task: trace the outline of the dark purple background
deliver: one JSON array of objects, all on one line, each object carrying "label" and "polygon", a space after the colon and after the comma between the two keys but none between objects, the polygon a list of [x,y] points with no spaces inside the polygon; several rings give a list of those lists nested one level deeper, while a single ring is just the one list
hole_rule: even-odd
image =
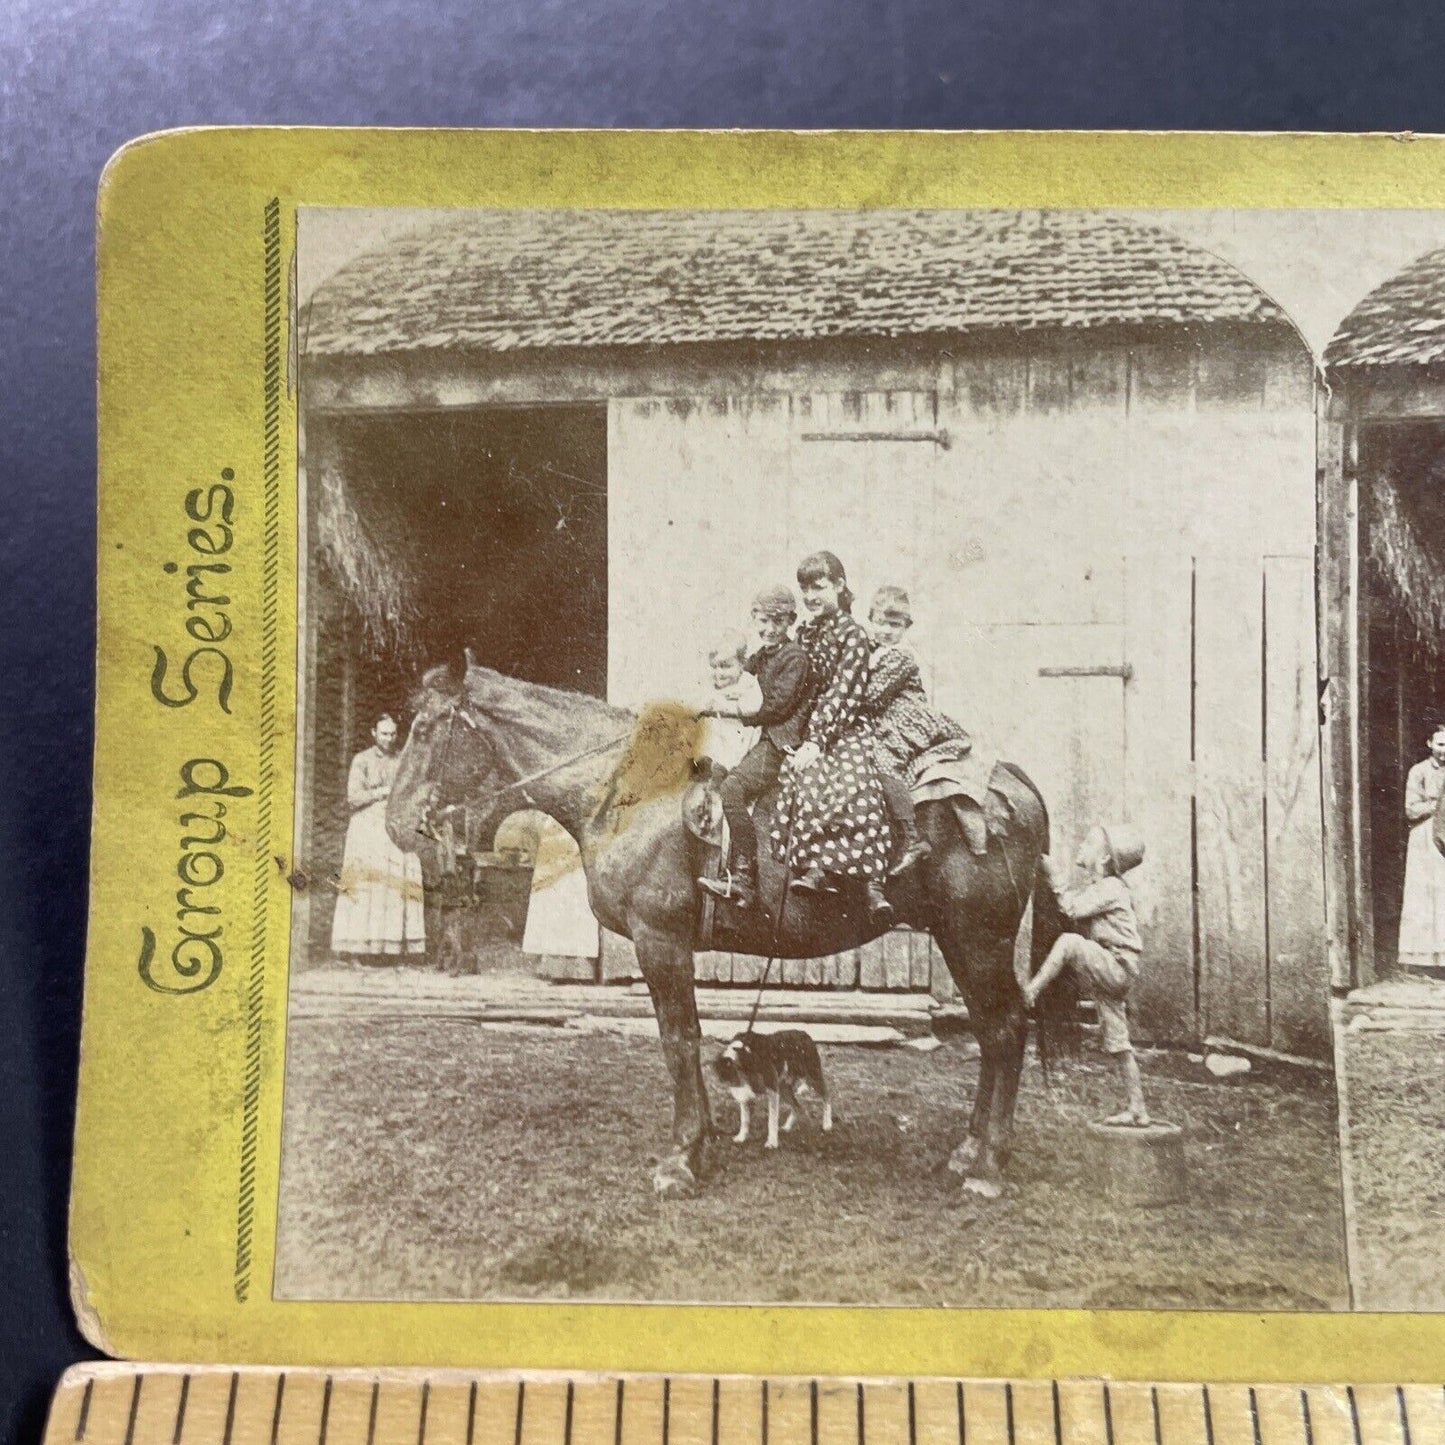
[{"label": "dark purple background", "polygon": [[47,1393],[63,1366],[87,1352],[71,1326],[65,1292],[66,1196],[84,933],[93,634],[93,191],[107,155],[137,133],[188,123],[595,126],[1044,127],[1445,130],[1445,50],[1437,4],[1308,0],[665,0],[299,0],[225,5],[197,0],[9,0],[0,14],[0,316],[0,554],[3,558],[0,834],[0,1184],[0,1439],[37,1439]]}]

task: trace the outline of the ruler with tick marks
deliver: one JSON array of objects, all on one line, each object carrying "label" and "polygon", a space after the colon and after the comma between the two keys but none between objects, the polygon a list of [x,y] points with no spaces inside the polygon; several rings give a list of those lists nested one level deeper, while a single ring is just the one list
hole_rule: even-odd
[{"label": "ruler with tick marks", "polygon": [[1445,1445],[1445,1390],[1438,1386],[1186,1384],[1087,1380],[827,1379],[394,1370],[349,1370],[194,1367],[101,1363],[73,1367],[62,1380],[52,1404],[44,1445]]}]

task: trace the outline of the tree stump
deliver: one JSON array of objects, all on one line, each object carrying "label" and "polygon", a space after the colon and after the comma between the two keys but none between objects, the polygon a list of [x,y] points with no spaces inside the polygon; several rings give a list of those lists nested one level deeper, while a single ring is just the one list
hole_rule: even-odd
[{"label": "tree stump", "polygon": [[1156,1120],[1147,1125],[1115,1125],[1096,1121],[1087,1125],[1097,1189],[1104,1197],[1124,1205],[1151,1206],[1177,1202],[1185,1197],[1187,1178],[1181,1127]]}]

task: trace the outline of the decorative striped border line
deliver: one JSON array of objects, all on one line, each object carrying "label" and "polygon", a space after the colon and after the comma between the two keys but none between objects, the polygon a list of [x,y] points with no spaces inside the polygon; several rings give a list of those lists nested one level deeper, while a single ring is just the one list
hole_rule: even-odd
[{"label": "decorative striped border line", "polygon": [[264,424],[264,510],[261,624],[260,741],[256,794],[256,843],[249,975],[245,1003],[245,1052],[234,1290],[237,1302],[247,1302],[250,1288],[262,1063],[261,1053],[265,981],[267,908],[271,873],[271,797],[274,784],[274,751],[279,583],[280,447],[283,298],[280,200],[272,197],[264,211]]}]

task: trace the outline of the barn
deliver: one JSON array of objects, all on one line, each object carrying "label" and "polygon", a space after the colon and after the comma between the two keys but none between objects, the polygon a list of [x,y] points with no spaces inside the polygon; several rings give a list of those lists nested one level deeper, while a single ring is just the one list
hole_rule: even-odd
[{"label": "barn", "polygon": [[[315,291],[299,315],[307,638],[300,755],[303,840],[314,858],[340,852],[338,799],[345,765],[378,707],[400,707],[422,661],[463,642],[500,670],[634,704],[693,688],[700,640],[745,621],[749,596],[820,546],[840,554],[860,595],[887,581],[908,587],[917,619],[913,639],[936,702],[1034,775],[1053,809],[1055,852],[1071,851],[1090,822],[1121,818],[1143,829],[1150,856],[1134,879],[1149,959],[1136,1008],[1140,1035],[1161,1042],[1227,1039],[1296,1056],[1328,1057],[1328,993],[1316,653],[1316,365],[1281,307],[1235,268],[1164,228],[1102,212],[452,213],[351,260]],[[788,965],[798,986],[948,992],[928,940],[900,932],[856,954]],[[725,983],[756,977],[756,963],[714,955],[699,959],[700,976]],[[595,977],[626,976],[629,950],[605,939]],[[314,906],[310,939],[324,939],[324,907]]]},{"label": "barn", "polygon": [[1321,407],[1322,607],[1332,623],[1324,632],[1327,689],[1326,786],[1335,836],[1330,839],[1331,894],[1341,901],[1330,922],[1337,984],[1366,984],[1395,966],[1406,836],[1402,803],[1406,771],[1426,754],[1427,731],[1445,716],[1445,248],[1418,258],[1366,297],[1343,322],[1325,352],[1327,403]]}]

